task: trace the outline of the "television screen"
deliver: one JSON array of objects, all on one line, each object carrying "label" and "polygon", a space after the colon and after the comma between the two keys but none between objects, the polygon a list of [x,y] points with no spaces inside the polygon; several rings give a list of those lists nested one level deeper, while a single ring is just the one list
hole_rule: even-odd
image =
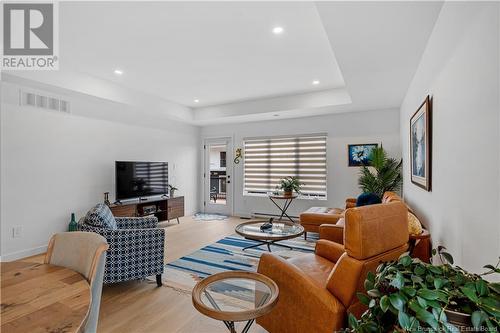
[{"label": "television screen", "polygon": [[116,200],[167,194],[168,192],[168,162],[141,162],[115,161],[116,185]]}]

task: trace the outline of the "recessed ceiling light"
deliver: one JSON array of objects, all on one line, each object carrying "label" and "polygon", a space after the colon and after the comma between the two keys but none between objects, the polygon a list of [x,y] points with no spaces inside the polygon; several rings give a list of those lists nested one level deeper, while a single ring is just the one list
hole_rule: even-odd
[{"label": "recessed ceiling light", "polygon": [[280,26],[277,26],[273,28],[272,31],[274,34],[278,35],[283,33],[284,32],[284,28]]},{"label": "recessed ceiling light", "polygon": [[119,69],[115,69],[114,72],[114,74],[118,75],[122,75],[123,73],[123,71]]},{"label": "recessed ceiling light", "polygon": [[312,83],[313,85],[317,85],[321,82],[318,80],[313,80]]},{"label": "recessed ceiling light", "polygon": [[194,103],[199,103],[199,99],[194,99]]}]

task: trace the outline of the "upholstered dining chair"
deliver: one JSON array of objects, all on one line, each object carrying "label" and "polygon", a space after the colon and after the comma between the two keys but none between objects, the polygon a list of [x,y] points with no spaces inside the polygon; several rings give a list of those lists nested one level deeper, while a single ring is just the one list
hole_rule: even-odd
[{"label": "upholstered dining chair", "polygon": [[83,332],[88,333],[95,333],[97,329],[98,318],[101,298],[106,252],[109,246],[105,238],[95,233],[89,232],[64,232],[53,235],[49,242],[48,249],[45,258],[45,263],[66,267],[78,272],[84,276],[90,284],[92,296],[91,307]]}]

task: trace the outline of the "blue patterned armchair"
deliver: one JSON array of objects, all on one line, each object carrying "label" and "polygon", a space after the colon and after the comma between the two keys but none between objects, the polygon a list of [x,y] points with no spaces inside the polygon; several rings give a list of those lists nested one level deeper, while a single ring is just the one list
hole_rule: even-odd
[{"label": "blue patterned armchair", "polygon": [[97,233],[105,237],[109,245],[107,253],[104,277],[104,283],[111,283],[144,278],[149,276],[156,275],[156,279],[158,286],[162,286],[162,281],[161,276],[164,270],[164,251],[165,229],[161,228],[156,228],[159,220],[155,217],[114,217],[109,207],[101,203],[92,208],[85,217],[81,218],[78,224],[78,229],[82,231],[93,232]]}]

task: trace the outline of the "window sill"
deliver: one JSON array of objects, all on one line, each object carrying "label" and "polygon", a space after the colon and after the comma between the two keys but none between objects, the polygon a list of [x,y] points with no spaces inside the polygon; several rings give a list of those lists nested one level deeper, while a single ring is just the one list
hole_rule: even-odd
[{"label": "window sill", "polygon": [[[295,199],[298,200],[318,201],[327,201],[327,197],[323,197],[307,196],[300,195]],[[257,197],[268,198],[268,196],[267,194],[259,193],[243,193],[243,196],[246,197]]]}]

